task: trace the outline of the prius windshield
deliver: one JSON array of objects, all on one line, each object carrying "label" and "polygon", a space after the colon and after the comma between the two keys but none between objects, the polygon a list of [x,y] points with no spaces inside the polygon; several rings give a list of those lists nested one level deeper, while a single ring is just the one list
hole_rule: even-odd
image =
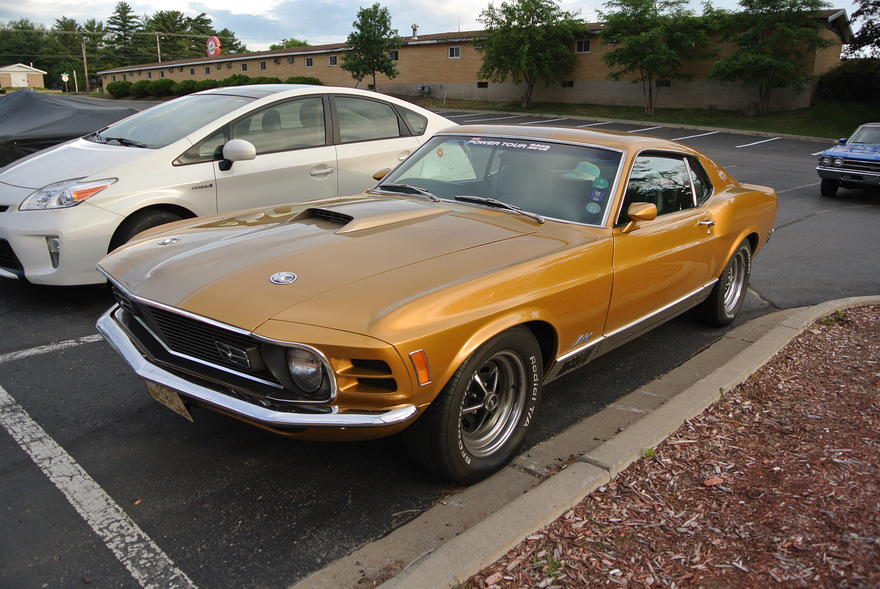
[{"label": "prius windshield", "polygon": [[212,94],[202,95],[195,94],[182,97],[150,108],[114,124],[88,137],[89,140],[101,143],[110,143],[134,147],[159,148],[174,142],[219,118],[253,101],[249,97]]},{"label": "prius windshield", "polygon": [[433,138],[390,174],[376,187],[375,191],[409,194],[461,201],[467,203],[523,211],[554,219],[594,225],[603,223],[622,157],[621,152],[595,147],[557,143],[535,139],[515,139],[486,136],[439,136]]}]

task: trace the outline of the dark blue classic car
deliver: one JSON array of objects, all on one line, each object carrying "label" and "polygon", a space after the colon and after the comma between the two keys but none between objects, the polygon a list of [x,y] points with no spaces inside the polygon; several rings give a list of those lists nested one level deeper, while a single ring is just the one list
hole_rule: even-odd
[{"label": "dark blue classic car", "polygon": [[831,197],[835,196],[839,187],[848,188],[880,188],[880,122],[862,124],[849,139],[841,138],[839,144],[819,154],[818,165],[816,169],[821,179],[820,193],[824,196]]}]

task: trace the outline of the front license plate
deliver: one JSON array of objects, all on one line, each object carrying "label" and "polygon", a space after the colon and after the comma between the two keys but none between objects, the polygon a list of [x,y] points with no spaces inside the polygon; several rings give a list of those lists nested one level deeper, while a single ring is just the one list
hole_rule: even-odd
[{"label": "front license plate", "polygon": [[194,421],[186,406],[183,402],[179,394],[175,390],[160,384],[151,382],[147,382],[147,387],[151,397],[188,420],[192,423]]}]

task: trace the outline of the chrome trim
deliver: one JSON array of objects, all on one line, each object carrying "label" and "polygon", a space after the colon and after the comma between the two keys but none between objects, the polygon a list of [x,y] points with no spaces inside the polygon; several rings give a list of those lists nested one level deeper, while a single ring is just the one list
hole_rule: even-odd
[{"label": "chrome trim", "polygon": [[132,343],[112,315],[119,307],[115,306],[104,313],[97,322],[97,329],[138,375],[150,381],[169,387],[187,397],[256,423],[275,428],[335,428],[358,427],[384,427],[404,423],[414,417],[418,411],[415,405],[407,405],[379,413],[339,413],[337,408],[331,407],[331,413],[321,414],[292,413],[273,410],[243,401],[186,380],[165,370],[146,360]]},{"label": "chrome trim", "polygon": [[319,400],[299,400],[294,401],[273,399],[280,402],[289,402],[297,404],[317,404],[330,403],[336,400],[338,392],[338,385],[336,379],[336,374],[331,365],[329,360],[323,352],[309,345],[296,342],[291,342],[273,339],[250,332],[250,336],[261,341],[278,345],[282,347],[303,349],[316,355],[320,360],[330,382],[330,394],[327,399]]},{"label": "chrome trim", "polygon": [[582,345],[567,352],[561,355],[557,356],[555,362],[561,362],[582,352],[598,344],[604,340],[606,336],[601,336],[593,341],[592,341]]},{"label": "chrome trim", "polygon": [[[419,349],[409,353],[409,358],[412,365],[416,372],[416,382],[421,386],[426,386],[432,384],[433,380],[432,376],[432,372],[428,358],[428,357],[424,349]],[[429,381],[425,383],[420,383],[418,377],[418,370],[413,359],[413,355],[418,353],[421,352],[424,356],[426,364],[428,369]]]},{"label": "chrome trim", "polygon": [[818,171],[822,171],[842,173],[861,175],[876,176],[880,176],[880,172],[862,170],[847,168],[842,166],[840,167],[833,167],[817,166],[815,169]]},{"label": "chrome trim", "polygon": [[18,275],[12,272],[6,270],[2,268],[0,268],[0,277],[7,278],[15,279],[19,279]]}]

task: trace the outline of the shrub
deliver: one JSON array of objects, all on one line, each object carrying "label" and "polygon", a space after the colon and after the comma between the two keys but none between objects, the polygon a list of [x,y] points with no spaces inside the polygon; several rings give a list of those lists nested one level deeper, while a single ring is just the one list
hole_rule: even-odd
[{"label": "shrub", "polygon": [[109,83],[106,87],[106,91],[115,98],[122,98],[130,95],[132,83],[128,81],[117,81]]},{"label": "shrub", "polygon": [[150,80],[141,80],[132,84],[130,90],[131,95],[136,98],[139,98],[147,96],[150,94]]},{"label": "shrub", "polygon": [[212,79],[207,79],[196,82],[195,89],[196,87],[196,91],[201,91],[209,89],[216,88],[220,86],[220,81]]},{"label": "shrub", "polygon": [[818,95],[823,98],[842,101],[875,101],[880,94],[880,58],[858,58],[844,60],[835,68],[821,76],[818,85]]},{"label": "shrub", "polygon": [[262,77],[256,77],[251,80],[251,83],[256,84],[278,84],[282,83],[280,78],[274,77],[260,76]]},{"label": "shrub", "polygon": [[291,84],[297,84],[320,85],[324,85],[318,78],[306,76],[294,76],[287,79],[284,83]]},{"label": "shrub", "polygon": [[192,93],[196,91],[197,82],[193,80],[184,80],[173,85],[172,92],[175,95],[180,96]]},{"label": "shrub", "polygon": [[163,78],[161,79],[152,81],[150,84],[149,89],[151,95],[159,97],[164,96],[168,96],[172,94],[172,88],[176,85],[174,81],[168,78]]},{"label": "shrub", "polygon": [[235,86],[246,85],[252,83],[251,78],[244,74],[234,74],[220,81],[221,86]]}]

